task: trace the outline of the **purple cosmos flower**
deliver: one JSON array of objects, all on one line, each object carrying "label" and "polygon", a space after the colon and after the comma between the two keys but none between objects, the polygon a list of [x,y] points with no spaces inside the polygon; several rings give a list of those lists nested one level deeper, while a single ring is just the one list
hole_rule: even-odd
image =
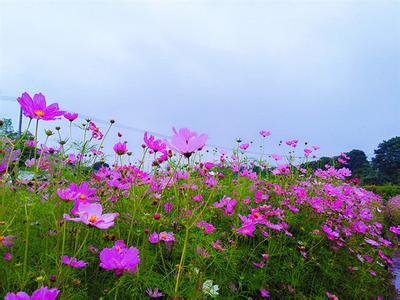
[{"label": "purple cosmos flower", "polygon": [[71,122],[72,122],[76,119],[78,118],[78,114],[76,113],[72,113],[66,112],[65,114],[64,112],[64,117]]},{"label": "purple cosmos flower", "polygon": [[121,275],[125,272],[135,273],[137,269],[137,265],[140,263],[139,252],[138,248],[132,247],[127,248],[123,240],[117,240],[112,248],[104,248],[100,253],[100,267],[107,270],[114,270],[117,277]]},{"label": "purple cosmos flower", "polygon": [[15,237],[17,236],[0,236],[0,241],[2,245],[3,246],[11,248],[13,245],[13,239],[17,238]]},{"label": "purple cosmos flower", "polygon": [[74,222],[82,222],[85,224],[96,227],[100,229],[107,229],[113,226],[115,218],[120,214],[116,213],[112,213],[102,214],[102,206],[97,203],[92,203],[88,204],[79,204],[77,215],[79,216],[76,218],[71,218],[68,214],[64,214],[63,218],[66,220],[70,220]]},{"label": "purple cosmos flower", "polygon": [[33,100],[29,94],[25,92],[18,99],[18,101],[21,106],[23,112],[25,116],[35,119],[48,120],[54,120],[58,117],[64,115],[64,111],[59,110],[59,107],[57,103],[54,103],[46,107],[46,101],[44,95],[40,93],[34,95]]},{"label": "purple cosmos flower", "polygon": [[399,235],[400,233],[400,225],[396,227],[395,226],[391,226],[389,229],[390,231],[394,233]]},{"label": "purple cosmos flower", "polygon": [[147,294],[148,294],[150,298],[158,298],[163,296],[164,294],[160,292],[159,292],[158,288],[155,288],[154,291],[150,288],[147,289]]},{"label": "purple cosmos flower", "polygon": [[154,244],[159,242],[159,236],[157,232],[154,232],[149,236],[148,240],[149,242]]},{"label": "purple cosmos flower", "polygon": [[13,258],[12,257],[11,253],[7,252],[5,253],[4,253],[3,258],[5,261],[9,261]]},{"label": "purple cosmos flower", "polygon": [[379,243],[374,240],[367,238],[365,238],[365,242],[373,246],[379,247],[380,245],[380,243]]},{"label": "purple cosmos flower", "polygon": [[12,292],[7,293],[4,299],[5,300],[52,300],[56,299],[56,298],[59,293],[59,289],[55,288],[50,289],[46,287],[42,287],[33,292],[32,296],[30,296],[26,293],[24,292],[10,293]]},{"label": "purple cosmos flower", "polygon": [[61,259],[62,263],[68,265],[73,268],[82,268],[88,265],[88,263],[82,260],[79,260],[79,262],[76,258],[72,257],[70,258],[67,256],[62,256]]},{"label": "purple cosmos flower", "polygon": [[114,152],[118,155],[123,155],[128,152],[126,145],[126,143],[119,142],[115,144],[113,148]]},{"label": "purple cosmos flower", "polygon": [[169,145],[170,148],[183,155],[188,158],[196,151],[201,150],[205,145],[206,140],[209,137],[205,134],[198,135],[194,130],[193,132],[186,128],[179,129],[179,132],[173,127],[174,134],[171,139],[171,143]]}]

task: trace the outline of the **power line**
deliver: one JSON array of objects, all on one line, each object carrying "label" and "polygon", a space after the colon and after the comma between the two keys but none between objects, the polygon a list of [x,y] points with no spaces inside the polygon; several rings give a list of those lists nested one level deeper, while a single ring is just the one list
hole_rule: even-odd
[{"label": "power line", "polygon": [[[144,134],[146,132],[155,136],[167,139],[171,139],[171,136],[161,133],[155,131],[151,131],[139,128],[134,127],[121,123],[117,123],[113,126],[121,129],[125,129],[133,131]],[[107,125],[111,122],[98,118],[89,116],[89,115],[79,113],[79,118],[84,120],[89,119],[98,123]],[[235,151],[238,149],[219,145],[211,144],[204,145],[209,148],[229,150],[230,151]],[[264,153],[250,150],[246,150],[244,153],[249,154],[264,156],[262,155],[270,156],[274,153]],[[17,102],[17,97],[7,96],[0,96],[0,100],[5,101],[13,102]],[[304,156],[290,156],[296,158],[304,158]],[[321,158],[321,156],[313,156],[313,158]]]}]

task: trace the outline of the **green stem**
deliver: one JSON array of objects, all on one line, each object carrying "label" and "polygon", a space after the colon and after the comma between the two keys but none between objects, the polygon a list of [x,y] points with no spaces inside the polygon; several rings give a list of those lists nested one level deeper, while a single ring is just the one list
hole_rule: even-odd
[{"label": "green stem", "polygon": [[188,241],[189,231],[189,227],[186,227],[184,244],[182,253],[179,266],[178,274],[176,279],[175,290],[175,296],[177,296],[178,291],[179,287],[179,283],[183,268],[183,265],[185,257]]}]

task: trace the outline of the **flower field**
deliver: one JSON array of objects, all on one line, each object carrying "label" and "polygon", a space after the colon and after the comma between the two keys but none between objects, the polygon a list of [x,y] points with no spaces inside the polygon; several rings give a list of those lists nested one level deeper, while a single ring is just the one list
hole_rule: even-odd
[{"label": "flower field", "polygon": [[[209,136],[184,128],[173,130],[171,139],[159,139],[145,132],[140,158],[132,163],[132,154],[119,132],[117,137],[109,135],[112,120],[108,128],[100,128],[90,119],[79,125],[77,114],[63,112],[55,103],[48,106],[42,93],[31,96],[25,92],[18,100],[30,126],[18,137],[2,136],[0,140],[0,296],[6,299],[143,299],[147,298],[190,299],[212,298],[233,299],[395,299],[391,271],[393,247],[400,232],[400,226],[389,226],[384,219],[385,208],[380,197],[348,180],[351,170],[326,165],[315,171],[307,168],[307,161],[320,147],[305,146],[295,139],[283,142],[289,154],[273,154],[257,160],[250,159],[246,153],[251,145],[238,141],[234,152],[216,150],[213,155],[203,153]],[[46,140],[38,141],[38,132],[58,118],[64,118],[66,133],[71,126],[80,127],[82,134],[73,141],[69,136],[62,136],[59,129],[46,130]],[[270,132],[261,130],[258,137],[267,144]],[[104,139],[115,140],[113,149],[104,149]],[[21,171],[33,173],[30,179],[21,179]],[[58,146],[48,146],[52,138],[58,141]],[[300,163],[294,154],[299,152],[304,158]],[[344,153],[340,158],[342,164],[348,159]],[[105,153],[114,153],[107,160]]]}]

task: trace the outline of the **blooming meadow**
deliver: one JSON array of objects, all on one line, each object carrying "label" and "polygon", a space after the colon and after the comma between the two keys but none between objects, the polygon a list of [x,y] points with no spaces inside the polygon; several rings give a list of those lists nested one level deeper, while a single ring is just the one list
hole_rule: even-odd
[{"label": "blooming meadow", "polygon": [[[78,114],[63,112],[56,103],[48,105],[43,94],[30,95],[25,93],[17,100],[30,123],[23,134],[15,138],[4,136],[0,138],[0,255],[0,296],[6,299],[116,299],[159,298],[191,299],[206,298],[280,299],[284,298],[307,299],[390,299],[395,297],[391,282],[392,249],[400,230],[400,226],[388,226],[383,218],[385,207],[380,197],[349,180],[350,170],[327,165],[313,171],[307,168],[307,159],[318,150],[317,146],[303,148],[296,139],[284,142],[291,154],[287,156],[275,153],[266,158],[250,159],[246,153],[251,144],[239,142],[232,153],[216,152],[213,159],[201,158],[208,136],[186,128],[174,129],[172,139],[164,140],[145,133],[139,161],[131,163],[132,154],[119,133],[113,149],[114,159],[106,160],[104,142],[114,122],[107,128],[99,128],[91,119],[78,126]],[[47,129],[45,141],[38,141],[39,129],[57,118],[64,118],[66,127],[81,127],[82,137],[78,142]],[[292,157],[297,150],[305,158],[301,164]],[[49,137],[55,135],[58,147],[49,147]],[[265,142],[271,133],[262,129],[259,136]],[[28,180],[20,178],[22,170],[34,175]],[[344,163],[348,158],[343,154],[340,158]],[[150,167],[144,163],[151,160]]]}]

